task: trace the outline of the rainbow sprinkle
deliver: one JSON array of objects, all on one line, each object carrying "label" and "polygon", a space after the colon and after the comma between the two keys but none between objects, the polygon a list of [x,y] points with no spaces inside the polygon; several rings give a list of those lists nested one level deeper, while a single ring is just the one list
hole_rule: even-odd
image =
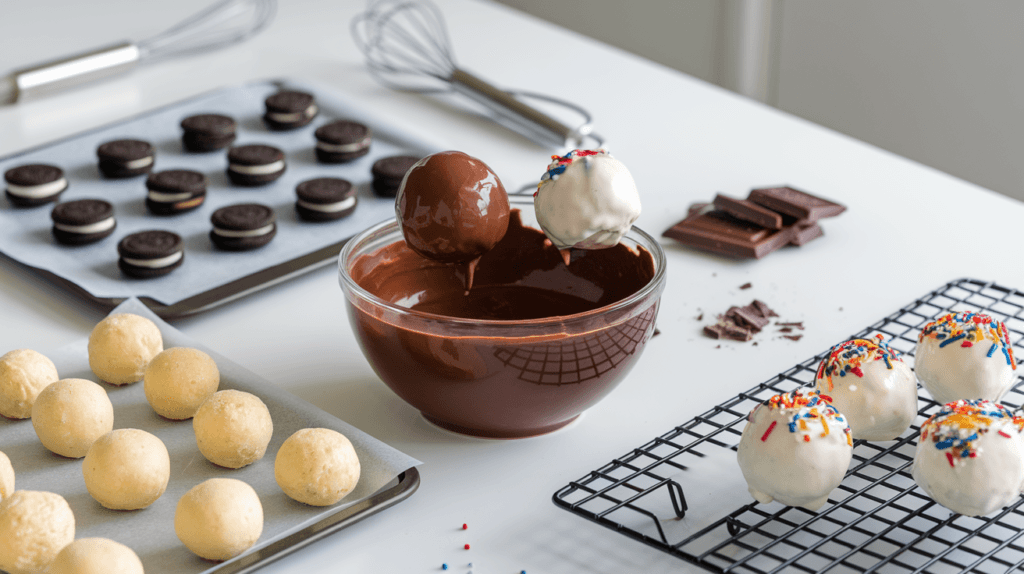
[{"label": "rainbow sprinkle", "polygon": [[862,367],[869,362],[881,360],[885,362],[887,369],[893,370],[892,361],[903,362],[901,354],[886,343],[883,335],[878,334],[873,337],[878,341],[866,339],[853,339],[832,347],[827,358],[818,367],[816,379],[827,379],[829,391],[833,390],[833,376],[843,377],[852,374],[858,377],[863,377]]},{"label": "rainbow sprinkle", "polygon": [[990,345],[986,356],[990,358],[999,350],[1009,366],[1015,370],[1017,365],[1013,355],[1012,344],[1007,330],[1004,324],[987,315],[973,312],[961,312],[957,313],[949,313],[932,322],[925,325],[918,339],[919,343],[929,338],[941,341],[940,348],[959,342],[961,347],[968,347],[989,341]]},{"label": "rainbow sprinkle", "polygon": [[541,183],[550,180],[556,180],[566,169],[572,162],[581,157],[592,156],[594,155],[607,154],[606,150],[581,150],[577,149],[569,152],[563,156],[553,155],[551,157],[552,161],[549,165],[546,172],[541,178]]},{"label": "rainbow sprinkle", "polygon": [[981,452],[976,443],[980,436],[987,433],[994,424],[1002,423],[997,433],[1006,438],[1013,438],[1005,430],[1009,424],[1016,427],[1018,434],[1024,430],[1024,417],[1014,416],[1012,412],[1001,405],[985,400],[960,400],[947,404],[922,425],[921,441],[925,441],[930,437],[936,449],[948,451],[945,454],[950,465],[955,467],[959,460],[965,458],[974,458]]},{"label": "rainbow sprinkle", "polygon": [[[820,394],[817,390],[798,389],[791,392],[773,396],[765,403],[754,408],[748,416],[748,420],[753,420],[754,413],[763,406],[775,410],[779,410],[788,420],[787,425],[790,433],[800,433],[804,442],[811,442],[811,429],[808,421],[818,421],[822,427],[822,432],[817,436],[824,438],[830,434],[829,425],[834,422],[843,425],[848,444],[852,445],[852,437],[849,426],[844,418],[831,404],[832,399],[828,395]],[[766,441],[776,426],[774,420],[760,439]]]}]

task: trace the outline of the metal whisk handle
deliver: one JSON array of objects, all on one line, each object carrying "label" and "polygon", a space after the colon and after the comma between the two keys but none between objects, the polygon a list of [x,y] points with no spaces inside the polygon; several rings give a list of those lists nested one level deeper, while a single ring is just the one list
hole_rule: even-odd
[{"label": "metal whisk handle", "polygon": [[0,96],[0,105],[17,101],[21,99],[59,90],[125,71],[135,66],[141,58],[139,47],[129,41],[116,44],[63,58],[12,72],[7,79],[12,89],[7,95],[7,102]]},{"label": "metal whisk handle", "polygon": [[455,68],[449,80],[453,89],[488,107],[506,121],[534,135],[536,139],[550,142],[559,146],[577,147],[585,135],[517,99],[511,95],[469,72]]}]

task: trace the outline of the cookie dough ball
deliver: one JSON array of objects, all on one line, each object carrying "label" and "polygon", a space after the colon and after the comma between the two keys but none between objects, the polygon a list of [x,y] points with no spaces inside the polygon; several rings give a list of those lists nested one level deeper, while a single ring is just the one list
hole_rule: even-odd
[{"label": "cookie dough ball", "polygon": [[116,314],[108,317],[96,325],[89,337],[88,348],[89,364],[94,374],[101,380],[114,385],[122,385],[134,383],[142,380],[147,366],[154,357],[163,350],[162,336],[157,326],[150,320],[134,314]]},{"label": "cookie dough ball", "polygon": [[825,504],[830,493],[841,483],[852,459],[853,446],[849,426],[842,415],[831,405],[826,397],[813,390],[798,389],[792,392],[774,396],[765,403],[754,408],[748,416],[748,423],[742,433],[737,453],[739,465],[751,495],[760,503],[778,502],[815,511]]},{"label": "cookie dough ball", "polygon": [[143,574],[144,570],[141,560],[132,549],[115,541],[103,538],[82,538],[74,541],[59,552],[46,574]]},{"label": "cookie dough ball", "polygon": [[888,345],[881,334],[872,339],[855,339],[836,345],[818,367],[816,378],[816,388],[820,393],[831,397],[833,406],[845,416],[851,428],[853,438],[874,441],[894,440],[910,427],[917,415],[917,383],[911,368],[903,361],[902,354]]},{"label": "cookie dough ball", "polygon": [[1024,421],[1001,405],[983,400],[960,400],[946,405],[922,425],[912,470],[913,479],[934,500],[954,512],[969,516],[985,516],[1017,500],[1024,486],[1024,437],[1021,432]]},{"label": "cookie dough ball", "polygon": [[32,409],[32,424],[39,439],[46,448],[55,453],[70,458],[83,458],[95,440],[113,429],[113,407],[106,392],[99,384],[83,379],[64,379],[50,385],[39,394]]},{"label": "cookie dough ball", "polygon": [[58,373],[52,361],[38,352],[28,349],[19,349],[7,353],[0,358],[0,415],[15,419],[23,419],[31,417],[31,408],[37,396],[45,387],[59,379]]},{"label": "cookie dough ball", "polygon": [[0,570],[12,574],[35,574],[45,571],[60,551],[73,541],[75,533],[75,518],[69,505],[63,497],[55,493],[20,490],[0,502]]},{"label": "cookie dough ball", "polygon": [[184,420],[193,417],[201,405],[216,392],[219,386],[220,376],[216,363],[209,355],[198,349],[175,347],[163,351],[156,355],[145,369],[144,380],[144,389],[147,400],[157,414],[173,420]]},{"label": "cookie dough ball", "polygon": [[947,314],[924,326],[919,336],[915,357],[915,369],[917,377],[936,402],[943,404],[961,399],[998,401],[1013,386],[1017,375],[1012,343],[1005,325],[987,315],[971,312],[961,312]]},{"label": "cookie dough ball", "polygon": [[210,560],[227,560],[239,555],[254,544],[261,536],[263,525],[263,509],[255,490],[246,483],[236,479],[212,478],[194,487],[179,500],[175,515],[175,530],[178,537],[187,548],[200,557]]},{"label": "cookie dough ball", "polygon": [[0,452],[0,501],[8,497],[14,492],[15,484],[15,476],[13,468],[9,458],[2,452]]},{"label": "cookie dough ball", "polygon": [[103,435],[92,444],[83,462],[82,468],[86,487],[91,496],[105,508],[117,510],[133,510],[146,508],[162,496],[166,489],[170,475],[170,464],[168,452],[164,444],[158,437],[140,429],[118,429]]},{"label": "cookie dough ball", "polygon": [[329,506],[339,501],[355,488],[360,475],[360,463],[351,442],[342,434],[326,428],[301,429],[284,441],[277,454],[275,462],[275,477],[278,484],[287,495],[293,499],[314,506]]},{"label": "cookie dough ball", "polygon": [[211,462],[217,465],[234,469],[243,467],[261,459],[265,453],[273,432],[273,426],[271,416],[265,404],[255,395],[237,390],[218,391],[200,407],[193,420],[193,424],[197,445],[201,453]]}]

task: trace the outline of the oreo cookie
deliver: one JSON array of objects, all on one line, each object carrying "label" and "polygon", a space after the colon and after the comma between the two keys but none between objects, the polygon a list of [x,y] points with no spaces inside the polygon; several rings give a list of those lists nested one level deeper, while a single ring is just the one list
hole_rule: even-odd
[{"label": "oreo cookie", "polygon": [[5,172],[4,177],[6,184],[5,194],[10,202],[15,205],[25,207],[39,206],[57,200],[61,194],[67,189],[68,183],[61,168],[45,164],[30,164],[16,167]]},{"label": "oreo cookie", "polygon": [[92,243],[103,239],[111,235],[116,227],[116,221],[112,204],[106,201],[98,199],[81,199],[57,204],[51,212],[51,218],[53,222],[52,233],[58,242],[68,245],[80,245]]},{"label": "oreo cookie", "polygon": [[265,100],[266,111],[263,119],[268,128],[275,130],[288,130],[298,128],[309,124],[318,113],[318,108],[312,95],[304,92],[294,91],[281,91],[269,97]]},{"label": "oreo cookie", "polygon": [[365,125],[358,122],[346,120],[338,120],[322,126],[317,129],[314,134],[317,141],[315,151],[317,159],[323,163],[345,163],[363,156],[369,153],[372,136],[371,130]]},{"label": "oreo cookie", "polygon": [[165,275],[181,266],[184,260],[183,240],[178,234],[169,231],[159,230],[147,230],[126,235],[119,243],[117,249],[119,255],[118,266],[125,275],[137,278],[151,278]]},{"label": "oreo cookie", "polygon": [[180,125],[183,130],[182,143],[185,150],[195,152],[208,152],[225,148],[232,144],[236,138],[237,124],[235,120],[230,117],[218,114],[200,114],[185,118]]},{"label": "oreo cookie", "polygon": [[261,247],[270,242],[276,234],[277,229],[275,214],[270,207],[260,204],[237,204],[220,208],[212,214],[211,221],[213,228],[210,234],[211,241],[220,249],[231,251],[240,251],[253,249]]},{"label": "oreo cookie", "polygon": [[227,174],[232,183],[243,186],[257,186],[267,184],[281,177],[286,170],[285,155],[280,149],[268,145],[254,144],[232,147],[228,153],[228,164]]},{"label": "oreo cookie", "polygon": [[159,215],[170,215],[190,211],[199,207],[205,200],[208,182],[206,176],[197,171],[178,169],[158,172],[152,174],[147,178],[146,185],[148,192],[145,204],[151,213]]},{"label": "oreo cookie", "polygon": [[297,201],[295,205],[297,214],[304,220],[315,222],[337,220],[349,215],[355,210],[357,203],[356,188],[347,180],[336,178],[318,178],[301,182],[296,188]]},{"label": "oreo cookie", "polygon": [[100,171],[108,178],[126,178],[145,174],[151,171],[155,162],[155,150],[149,142],[131,139],[124,139],[107,142],[99,146],[97,150]]},{"label": "oreo cookie", "polygon": [[387,157],[377,160],[371,168],[373,179],[371,187],[377,196],[392,198],[396,197],[398,189],[405,175],[421,157],[401,155]]}]

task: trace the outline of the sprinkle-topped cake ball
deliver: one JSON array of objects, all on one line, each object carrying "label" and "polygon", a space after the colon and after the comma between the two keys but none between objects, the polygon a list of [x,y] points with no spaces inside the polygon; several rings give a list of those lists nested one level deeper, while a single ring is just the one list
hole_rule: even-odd
[{"label": "sprinkle-topped cake ball", "polygon": [[853,438],[876,441],[895,439],[910,427],[917,414],[917,384],[911,369],[903,360],[901,353],[889,346],[882,335],[876,335],[874,340],[854,339],[834,346],[818,367],[815,387],[832,398],[832,403],[846,418],[851,428]]},{"label": "sprinkle-topped cake ball", "polygon": [[1016,379],[1016,364],[1008,332],[1004,324],[985,314],[970,312],[949,313],[926,325],[919,334],[915,363],[916,376],[937,402],[943,404],[961,399],[983,399],[997,402],[1011,388]]},{"label": "sprinkle-topped cake ball", "polygon": [[969,516],[980,516],[988,514],[1013,502],[1024,488],[1024,418],[1014,415],[1003,406],[986,400],[960,400],[946,405],[922,426],[912,471],[913,479],[934,500],[952,511]]},{"label": "sprinkle-topped cake ball", "polygon": [[840,484],[851,461],[853,449],[850,428],[845,419],[830,403],[830,397],[809,389],[798,389],[791,392],[774,396],[765,403],[757,406],[750,413],[738,447],[738,462],[751,494],[758,502],[767,503],[776,500],[783,504],[802,507],[814,511],[823,506],[832,490]]},{"label": "sprinkle-topped cake ball", "polygon": [[639,195],[634,181],[626,166],[603,150],[574,150],[563,156],[553,156],[547,171],[542,177],[535,196],[535,207],[538,223],[556,248],[602,249],[616,245],[640,215],[641,209]]}]

